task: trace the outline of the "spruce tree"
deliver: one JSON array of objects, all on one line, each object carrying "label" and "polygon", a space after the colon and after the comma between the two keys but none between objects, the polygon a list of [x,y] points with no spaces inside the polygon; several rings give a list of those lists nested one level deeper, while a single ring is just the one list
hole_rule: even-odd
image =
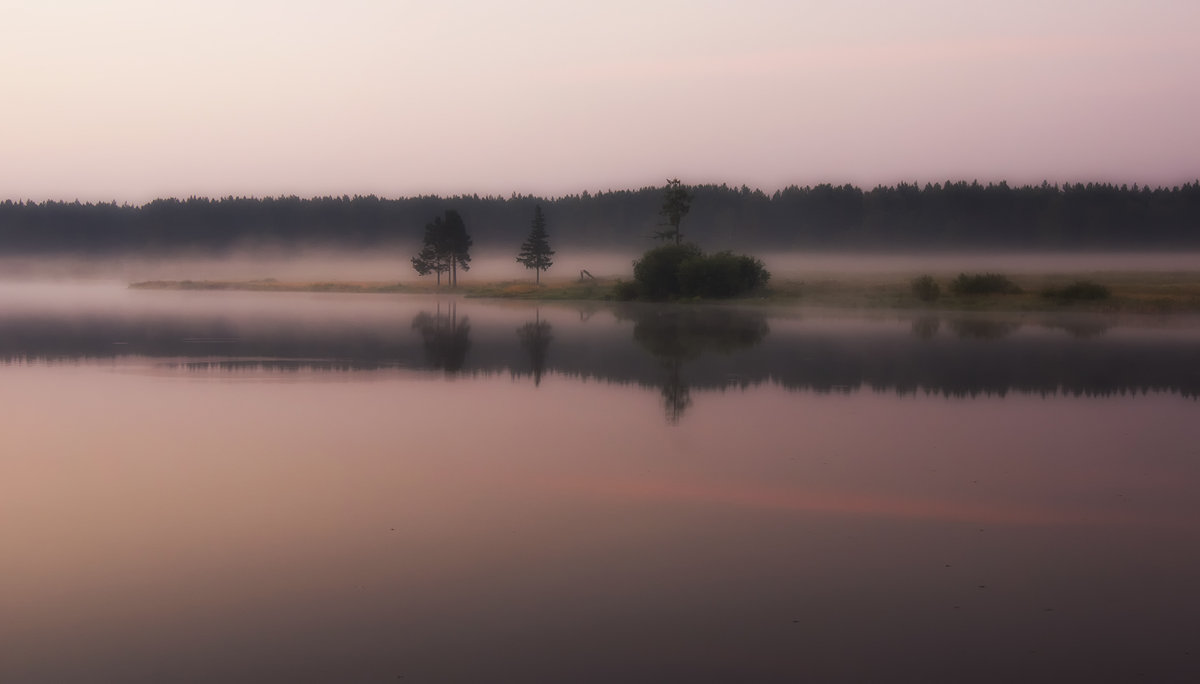
[{"label": "spruce tree", "polygon": [[540,206],[536,206],[529,236],[521,246],[521,250],[516,260],[528,269],[536,269],[536,282],[540,285],[540,273],[552,266],[552,256],[556,253],[550,249],[546,227],[546,221]]}]

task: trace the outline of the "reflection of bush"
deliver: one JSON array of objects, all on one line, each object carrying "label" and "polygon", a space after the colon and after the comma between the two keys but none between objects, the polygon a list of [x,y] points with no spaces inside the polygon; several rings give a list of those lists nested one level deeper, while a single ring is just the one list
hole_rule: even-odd
[{"label": "reflection of bush", "polygon": [[755,258],[726,251],[705,255],[696,245],[684,244],[659,247],[648,251],[634,265],[634,283],[618,285],[617,298],[625,300],[639,298],[662,300],[682,297],[725,298],[743,295],[765,286],[771,276],[762,263]]},{"label": "reflection of bush", "polygon": [[764,316],[756,312],[721,308],[683,308],[654,306],[617,312],[620,317],[635,320],[634,339],[655,357],[670,359],[693,359],[707,352],[729,353],[757,345],[769,333],[769,326]]},{"label": "reflection of bush", "polygon": [[920,339],[925,340],[930,339],[936,335],[940,328],[940,319],[936,317],[921,317],[913,320],[911,326],[913,334]]},{"label": "reflection of bush", "polygon": [[1020,328],[1021,324],[1017,322],[982,319],[959,319],[950,321],[950,325],[957,336],[963,339],[998,339],[1008,336]]},{"label": "reflection of bush", "polygon": [[651,306],[633,306],[615,311],[620,319],[631,319],[635,322],[633,334],[635,341],[657,359],[664,372],[661,389],[668,424],[677,424],[692,402],[689,385],[683,374],[683,361],[695,359],[708,352],[726,354],[758,345],[770,331],[765,317],[757,312],[723,308],[704,308],[655,305]]}]

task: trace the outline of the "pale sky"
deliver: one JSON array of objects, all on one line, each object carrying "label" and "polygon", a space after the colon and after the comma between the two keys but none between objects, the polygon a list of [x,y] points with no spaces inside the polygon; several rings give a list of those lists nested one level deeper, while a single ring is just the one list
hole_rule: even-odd
[{"label": "pale sky", "polygon": [[775,189],[791,184],[966,180],[1018,182],[1106,181],[1168,185],[1200,179],[1200,3],[1193,0],[796,0],[578,0],[336,0],[0,0],[0,199],[68,199],[141,202],[160,196],[280,195],[561,194],[662,184],[668,178]]}]

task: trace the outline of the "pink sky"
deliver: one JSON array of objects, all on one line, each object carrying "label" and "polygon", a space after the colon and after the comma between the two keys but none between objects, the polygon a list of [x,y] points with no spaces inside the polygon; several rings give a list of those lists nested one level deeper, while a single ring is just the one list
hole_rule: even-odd
[{"label": "pink sky", "polygon": [[1097,180],[1171,185],[1200,178],[1200,3],[1176,1],[1055,0],[979,3],[957,1],[609,0],[605,2],[310,0],[111,0],[0,0],[0,198],[144,201],[159,196],[522,193],[550,195],[659,184],[667,177],[774,189],[791,184],[1006,179],[1013,183]]}]

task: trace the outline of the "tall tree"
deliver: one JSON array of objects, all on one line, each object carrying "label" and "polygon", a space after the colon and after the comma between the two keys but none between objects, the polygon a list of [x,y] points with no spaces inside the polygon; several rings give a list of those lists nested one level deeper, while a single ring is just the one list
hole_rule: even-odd
[{"label": "tall tree", "polygon": [[437,274],[439,287],[443,273],[449,273],[449,282],[452,287],[457,286],[457,269],[468,270],[471,258],[469,252],[472,242],[461,216],[455,210],[446,210],[443,217],[437,217],[425,226],[425,232],[421,251],[411,259],[413,267],[419,275],[426,275],[432,272]]},{"label": "tall tree", "polygon": [[654,238],[665,240],[673,240],[676,245],[681,244],[682,235],[679,227],[683,218],[689,212],[692,195],[688,188],[682,184],[679,178],[667,180],[660,214],[665,217],[669,229],[655,232]]},{"label": "tall tree", "polygon": [[436,273],[438,287],[440,287],[442,274],[449,271],[450,266],[444,246],[445,238],[445,225],[442,217],[436,217],[433,221],[426,224],[421,251],[410,260],[414,268],[420,276]]},{"label": "tall tree", "polygon": [[528,237],[522,245],[521,250],[516,260],[524,265],[528,269],[535,269],[536,275],[535,280],[540,285],[540,273],[552,266],[553,262],[551,257],[556,253],[550,249],[546,227],[546,222],[541,207],[536,205],[530,233]]},{"label": "tall tree", "polygon": [[473,243],[466,229],[465,223],[457,211],[451,210],[446,210],[444,224],[444,248],[450,265],[451,281],[451,287],[457,287],[457,278],[458,270],[469,271],[471,258],[469,251]]}]

